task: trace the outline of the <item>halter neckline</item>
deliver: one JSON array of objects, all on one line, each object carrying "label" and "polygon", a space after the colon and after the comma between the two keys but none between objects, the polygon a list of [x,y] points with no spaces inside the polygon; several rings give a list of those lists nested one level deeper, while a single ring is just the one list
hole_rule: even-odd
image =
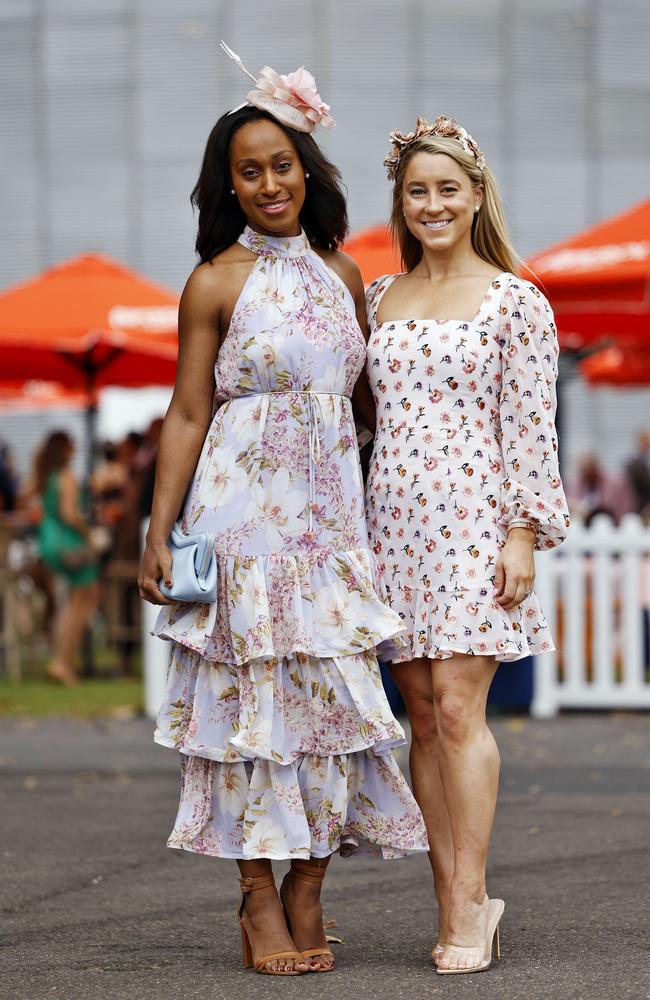
[{"label": "halter neckline", "polygon": [[289,259],[303,257],[311,251],[310,244],[303,229],[298,236],[276,237],[260,234],[247,225],[238,239],[239,243],[261,256],[272,258]]}]

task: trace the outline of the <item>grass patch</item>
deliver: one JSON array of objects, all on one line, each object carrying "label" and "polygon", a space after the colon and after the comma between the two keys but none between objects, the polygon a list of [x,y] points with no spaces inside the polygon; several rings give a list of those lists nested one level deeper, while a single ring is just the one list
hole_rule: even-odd
[{"label": "grass patch", "polygon": [[62,716],[82,718],[106,717],[129,718],[143,713],[143,695],[142,682],[138,679],[88,679],[73,687],[65,687],[42,680],[28,680],[20,682],[0,681],[0,715],[23,716]]}]

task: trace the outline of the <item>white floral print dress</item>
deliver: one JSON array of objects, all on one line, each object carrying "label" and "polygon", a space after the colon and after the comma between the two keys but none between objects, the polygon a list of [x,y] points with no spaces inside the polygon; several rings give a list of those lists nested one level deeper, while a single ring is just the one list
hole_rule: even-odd
[{"label": "white floral print dress", "polygon": [[384,655],[395,663],[423,657],[443,659],[458,653],[493,656],[506,662],[554,648],[544,616],[534,593],[513,611],[502,610],[494,599],[495,565],[510,526],[530,524],[536,527],[538,549],[554,548],[564,538],[570,519],[559,473],[555,421],[558,344],[550,305],[534,285],[505,272],[493,280],[473,321],[421,320],[376,321],[382,295],[398,275],[384,276],[368,287],[367,298],[370,332],[367,367],[377,410],[377,429],[367,488],[367,515],[371,544],[392,607],[398,612],[409,630],[409,643]]},{"label": "white floral print dress", "polygon": [[239,298],[217,359],[215,412],[181,518],[184,532],[208,530],[215,534],[218,565],[217,601],[212,604],[178,604],[162,609],[155,631],[174,643],[166,699],[159,714],[155,740],[181,752],[182,798],[169,846],[220,857],[270,859],[324,857],[336,850],[396,857],[428,846],[421,814],[390,750],[405,740],[384,696],[374,648],[404,631],[399,617],[380,597],[364,519],[363,493],[350,395],[365,360],[366,347],[348,289],[311,248],[304,234],[286,239],[260,236],[247,227],[239,241],[259,256]]}]

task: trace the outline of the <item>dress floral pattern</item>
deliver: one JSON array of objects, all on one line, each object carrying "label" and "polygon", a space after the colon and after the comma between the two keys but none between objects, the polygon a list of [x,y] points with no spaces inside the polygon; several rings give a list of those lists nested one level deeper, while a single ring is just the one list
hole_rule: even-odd
[{"label": "dress floral pattern", "polygon": [[510,527],[532,523],[537,531],[537,549],[551,548],[561,543],[570,522],[558,467],[555,417],[558,344],[550,304],[533,284],[504,272],[492,281],[477,315],[470,323],[451,320],[400,320],[377,323],[377,310],[383,294],[398,275],[384,276],[368,287],[367,299],[370,328],[367,369],[377,408],[377,429],[367,488],[367,515],[371,545],[392,606],[409,628],[409,645],[385,654],[387,659],[400,663],[416,657],[449,658],[455,652],[490,655],[507,662],[554,648],[545,618],[534,593],[513,611],[504,611],[494,600],[495,565]]},{"label": "dress floral pattern", "polygon": [[260,236],[247,227],[239,241],[257,255],[216,361],[215,412],[183,511],[182,530],[214,532],[218,567],[217,600],[211,604],[180,603],[161,609],[155,631],[173,642],[167,695],[158,718],[155,741],[181,752],[182,798],[169,846],[215,856],[250,859],[325,856],[336,850],[396,857],[428,846],[421,814],[390,751],[405,738],[385,699],[374,650],[400,642],[401,618],[387,606],[368,544],[362,485],[350,395],[365,361],[365,346],[349,290],[310,247],[305,235],[283,239]]}]

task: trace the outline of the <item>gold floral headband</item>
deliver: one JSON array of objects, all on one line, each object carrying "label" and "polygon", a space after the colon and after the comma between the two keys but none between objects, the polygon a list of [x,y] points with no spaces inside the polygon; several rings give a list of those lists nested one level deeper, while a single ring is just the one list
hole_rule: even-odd
[{"label": "gold floral headband", "polygon": [[393,146],[393,151],[384,161],[387,171],[389,180],[395,180],[401,158],[406,149],[414,143],[428,136],[438,136],[457,140],[465,151],[473,155],[479,170],[484,171],[486,164],[485,157],[475,141],[469,133],[452,118],[439,116],[432,125],[423,117],[417,118],[415,131],[405,135],[396,130],[391,133],[389,139]]}]

